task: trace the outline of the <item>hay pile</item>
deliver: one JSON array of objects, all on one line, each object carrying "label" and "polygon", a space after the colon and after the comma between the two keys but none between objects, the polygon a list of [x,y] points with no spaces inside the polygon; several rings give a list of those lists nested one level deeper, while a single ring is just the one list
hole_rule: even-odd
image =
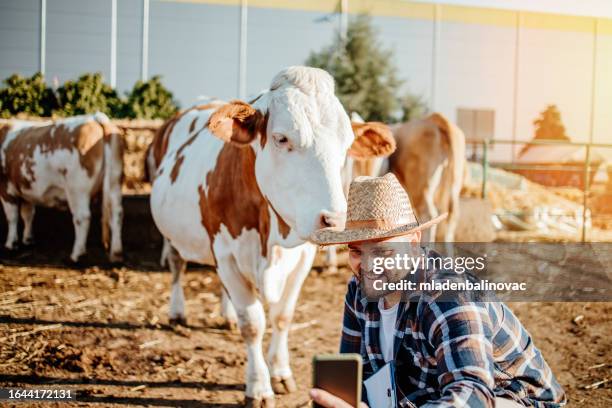
[{"label": "hay pile", "polygon": [[124,183],[123,190],[124,194],[146,194],[150,192],[150,185],[146,179],[145,168],[145,159],[146,151],[153,139],[156,130],[163,124],[163,120],[160,119],[156,120],[113,120],[113,122],[123,130],[125,146],[124,157]]},{"label": "hay pile", "polygon": [[[583,194],[581,190],[563,187],[555,188],[546,187],[530,181],[519,175],[499,169],[488,168],[486,199],[491,203],[496,219],[495,223],[498,230],[498,239],[518,241],[527,240],[560,241],[573,241],[580,240],[583,220],[582,211]],[[591,205],[591,210],[587,212],[586,223],[588,234],[591,240],[604,241],[612,240],[612,232],[607,224],[606,217],[601,217],[600,211],[594,212],[597,208]],[[462,192],[463,197],[482,197],[482,165],[469,162],[467,175]],[[591,198],[589,204],[595,204]],[[593,212],[598,217],[593,217]]]}]

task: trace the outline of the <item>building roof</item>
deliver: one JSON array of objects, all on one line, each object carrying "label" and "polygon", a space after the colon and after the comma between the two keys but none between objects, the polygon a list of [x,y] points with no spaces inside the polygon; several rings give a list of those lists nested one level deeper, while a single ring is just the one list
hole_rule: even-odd
[{"label": "building roof", "polygon": [[[544,163],[583,163],[586,159],[586,146],[560,145],[530,145],[527,150],[518,156],[516,162],[521,164]],[[597,152],[591,151],[591,162],[599,162],[603,161],[603,157]]]}]

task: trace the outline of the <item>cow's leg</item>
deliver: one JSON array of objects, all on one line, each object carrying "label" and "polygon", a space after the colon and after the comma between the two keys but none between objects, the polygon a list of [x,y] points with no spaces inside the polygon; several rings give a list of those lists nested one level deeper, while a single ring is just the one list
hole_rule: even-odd
[{"label": "cow's leg", "polygon": [[297,387],[291,371],[289,360],[288,337],[289,331],[295,308],[303,282],[311,269],[316,252],[316,247],[312,245],[306,245],[302,253],[300,260],[289,276],[285,285],[282,296],[279,302],[270,304],[270,318],[273,330],[268,353],[268,364],[270,368],[272,379],[272,384],[274,392],[278,394],[283,394],[295,391]]},{"label": "cow's leg", "polygon": [[234,331],[238,329],[238,317],[235,309],[227,292],[225,288],[223,288],[221,298],[221,314],[225,320],[225,325],[229,330]]},{"label": "cow's leg", "polygon": [[240,272],[232,255],[217,257],[217,269],[220,277],[236,310],[238,318],[238,325],[247,348],[246,389],[245,393],[246,397],[245,406],[250,407],[273,407],[275,403],[268,368],[262,351],[264,333],[266,326],[264,308],[253,289],[245,280],[244,276]]},{"label": "cow's leg", "polygon": [[448,216],[444,238],[445,242],[454,242],[455,236],[455,231],[459,220],[460,212],[460,188],[454,188],[451,194],[448,207]]},{"label": "cow's leg", "polygon": [[18,233],[17,229],[18,227],[19,207],[16,203],[10,202],[6,200],[1,200],[4,211],[6,217],[7,223],[8,228],[6,241],[4,246],[9,250],[16,250],[18,243]]},{"label": "cow's leg", "polygon": [[330,273],[336,273],[338,269],[337,267],[338,263],[337,256],[337,251],[336,246],[331,245],[326,248],[325,249],[325,264],[326,270]]},{"label": "cow's leg", "polygon": [[163,244],[160,259],[160,265],[161,267],[165,267],[167,265],[169,256],[171,250],[171,246],[169,241],[167,238],[163,237]]},{"label": "cow's leg", "polygon": [[74,191],[68,190],[67,193],[68,202],[72,215],[75,232],[75,238],[72,251],[70,258],[72,262],[78,262],[79,258],[86,252],[86,244],[90,223],[91,216],[90,211],[90,196],[88,192],[82,191]]},{"label": "cow's leg", "polygon": [[183,259],[175,248],[169,245],[168,263],[172,274],[172,285],[170,297],[169,317],[169,321],[171,325],[179,324],[186,325],[185,305],[185,301],[182,283],[182,279],[186,266],[186,261]]},{"label": "cow's leg", "polygon": [[120,187],[113,188],[108,192],[111,209],[110,225],[111,233],[111,239],[109,256],[110,262],[120,262],[123,260],[122,241],[122,234],[123,212],[121,188]]},{"label": "cow's leg", "polygon": [[31,203],[26,202],[22,202],[20,207],[20,211],[21,217],[24,223],[24,229],[22,239],[22,243],[27,246],[32,246],[34,243],[33,233],[32,229],[35,212],[35,206]]},{"label": "cow's leg", "polygon": [[[421,202],[417,205],[416,209],[419,216],[419,221],[423,223],[432,219],[438,215],[438,212],[435,206],[434,199],[434,193],[432,189],[426,188],[423,192],[423,198]],[[436,224],[431,227],[423,231],[422,234],[421,242],[426,243],[430,243],[435,241],[436,233]]]}]

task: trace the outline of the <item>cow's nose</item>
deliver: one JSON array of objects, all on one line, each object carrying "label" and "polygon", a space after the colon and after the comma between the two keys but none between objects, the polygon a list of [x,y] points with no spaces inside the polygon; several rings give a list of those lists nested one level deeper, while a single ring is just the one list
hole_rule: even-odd
[{"label": "cow's nose", "polygon": [[344,226],[346,215],[345,213],[334,212],[326,211],[322,211],[319,215],[317,225],[318,229],[331,227],[338,228],[343,228]]}]

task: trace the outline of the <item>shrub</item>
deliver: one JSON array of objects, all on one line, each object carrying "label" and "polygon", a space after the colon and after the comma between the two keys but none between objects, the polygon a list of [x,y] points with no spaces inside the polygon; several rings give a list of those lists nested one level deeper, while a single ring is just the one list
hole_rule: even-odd
[{"label": "shrub", "polygon": [[159,76],[155,76],[145,82],[138,80],[132,90],[127,95],[123,113],[125,117],[132,118],[152,119],[157,118],[167,119],[179,110],[177,104],[173,99],[173,95],[168,89],[164,87]]},{"label": "shrub", "polygon": [[83,75],[76,80],[68,80],[54,92],[51,88],[46,85],[42,74],[38,73],[29,78],[14,74],[3,81],[4,87],[0,88],[0,117],[9,117],[21,114],[32,116],[71,116],[92,113],[99,111],[115,118],[136,118],[149,119],[158,118],[167,119],[179,110],[171,92],[162,85],[160,77],[156,76],[147,81],[138,81],[130,92],[123,98],[109,85],[105,83],[100,73],[88,73]]},{"label": "shrub", "polygon": [[72,116],[81,114],[92,113],[98,111],[103,112],[113,117],[120,117],[123,109],[123,104],[116,91],[107,84],[103,82],[103,76],[99,73],[89,73],[82,76],[75,81],[66,81],[57,91],[57,96],[59,107],[53,113],[62,116]]},{"label": "shrub", "polygon": [[42,73],[37,73],[29,78],[14,74],[3,81],[4,87],[0,89],[0,117],[9,117],[22,113],[34,116],[50,116],[51,112],[56,108],[57,102],[54,93],[50,88],[46,86]]}]

